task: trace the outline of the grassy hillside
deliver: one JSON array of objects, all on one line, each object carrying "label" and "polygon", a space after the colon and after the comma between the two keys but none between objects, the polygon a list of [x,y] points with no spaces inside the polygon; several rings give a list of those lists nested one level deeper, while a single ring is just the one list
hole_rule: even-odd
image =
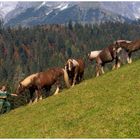
[{"label": "grassy hillside", "polygon": [[136,61],[130,65],[126,65],[118,70],[111,71],[100,77],[96,78],[92,78],[84,81],[80,84],[71,89],[65,90],[58,95],[50,97],[36,104],[32,105],[28,105],[14,110],[8,114],[0,116],[0,137],[2,138],[6,137],[7,138],[11,137],[12,138],[72,138],[124,138],[122,137],[129,138],[131,137],[136,138],[140,138],[140,61]]}]

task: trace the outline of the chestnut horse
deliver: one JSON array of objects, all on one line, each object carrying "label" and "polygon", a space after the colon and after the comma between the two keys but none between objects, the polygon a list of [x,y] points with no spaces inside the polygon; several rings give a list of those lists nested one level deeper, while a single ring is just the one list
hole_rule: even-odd
[{"label": "chestnut horse", "polygon": [[112,69],[117,68],[121,67],[120,66],[120,57],[118,55],[121,50],[121,48],[116,46],[117,45],[112,44],[111,45],[105,48],[99,53],[95,59],[96,61],[96,76],[99,76],[100,74],[100,70],[103,75],[104,73],[104,72],[103,68],[105,64],[110,62],[115,61],[115,64]]},{"label": "chestnut horse", "polygon": [[85,65],[84,61],[81,59],[68,59],[65,65],[65,70],[67,71],[70,81],[71,85],[74,86],[75,84],[80,82],[83,78],[84,73]]},{"label": "chestnut horse", "polygon": [[117,45],[118,45],[118,46],[123,48],[127,53],[127,61],[129,64],[132,63],[132,56],[131,58],[132,52],[134,52],[140,49],[140,39],[138,40],[132,41],[122,40],[118,40],[115,42],[113,43]]},{"label": "chestnut horse", "polygon": [[[16,90],[16,94],[18,94],[18,95],[22,92],[26,90],[24,89],[29,89],[31,98],[30,102],[37,102],[37,101],[42,99],[41,90],[41,89],[45,89],[46,92],[51,90],[52,85],[54,85],[56,83],[57,88],[54,94],[54,95],[58,94],[60,85],[60,78],[63,77],[67,87],[70,87],[68,75],[65,69],[61,68],[50,68],[50,69],[44,72],[40,72],[35,74],[33,74],[25,78],[24,80],[20,81],[18,86]],[[36,97],[34,101],[33,98],[34,100],[33,96],[35,92],[35,97]]]}]

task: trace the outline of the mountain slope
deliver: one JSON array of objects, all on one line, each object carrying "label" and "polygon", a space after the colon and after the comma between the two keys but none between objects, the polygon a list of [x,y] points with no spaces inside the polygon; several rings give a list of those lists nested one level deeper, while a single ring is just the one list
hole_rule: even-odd
[{"label": "mountain slope", "polygon": [[76,138],[80,137],[89,138],[95,138],[99,137],[106,138],[121,138],[140,137],[140,112],[140,75],[139,73],[140,69],[140,60],[139,60],[129,65],[124,66],[118,70],[111,71],[100,77],[84,81],[80,84],[71,89],[65,90],[58,95],[50,97],[36,104],[32,105],[25,106],[14,110],[7,114],[0,117],[0,137],[2,138],[6,137],[7,138],[11,137],[12,138],[55,138]]},{"label": "mountain slope", "polygon": [[5,16],[16,8],[17,2],[0,2],[0,19],[5,18]]},{"label": "mountain slope", "polygon": [[[126,22],[139,19],[140,17],[140,10],[139,5],[140,7],[140,2],[17,2],[17,4],[15,8],[11,11],[5,13],[3,17],[4,17],[5,25],[9,25],[14,26],[19,25],[28,26],[42,24],[51,24],[55,23],[59,24],[63,24],[68,23],[70,19],[71,20],[75,22],[81,22],[85,23],[89,22],[94,23],[99,23],[107,21],[118,22]],[[3,6],[5,10],[6,12],[6,5],[5,7]],[[0,12],[4,12],[2,11],[0,10]]]}]

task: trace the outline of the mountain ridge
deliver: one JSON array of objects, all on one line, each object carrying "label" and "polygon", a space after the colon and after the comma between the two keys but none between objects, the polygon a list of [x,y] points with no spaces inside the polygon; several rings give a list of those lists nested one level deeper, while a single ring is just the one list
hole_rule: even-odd
[{"label": "mountain ridge", "polygon": [[[140,2],[50,2],[45,1],[41,2],[16,2],[16,7],[15,4],[11,11],[7,12],[1,10],[1,11],[6,13],[3,15],[4,23],[7,26],[17,26],[15,25],[29,26],[41,24],[55,24],[53,23],[60,24],[65,24],[69,22],[70,19],[74,22],[93,23],[100,23],[108,21],[115,22],[127,22],[139,19],[140,17]],[[1,7],[2,7],[2,2],[0,3]]]}]

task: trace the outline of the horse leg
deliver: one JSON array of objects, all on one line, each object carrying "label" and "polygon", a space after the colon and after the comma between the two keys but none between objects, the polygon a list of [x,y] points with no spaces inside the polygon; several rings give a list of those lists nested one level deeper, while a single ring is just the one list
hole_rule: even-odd
[{"label": "horse leg", "polygon": [[[45,87],[46,95],[45,94],[46,97],[50,96],[50,94],[51,86],[47,86]],[[48,92],[49,92],[49,93],[48,94]]]},{"label": "horse leg", "polygon": [[117,57],[116,60],[116,67],[117,69],[120,68],[121,63],[120,58],[121,57]]},{"label": "horse leg", "polygon": [[80,82],[80,74],[78,74],[76,80],[76,84],[79,84]]},{"label": "horse leg", "polygon": [[101,71],[103,75],[105,73],[103,67],[104,65],[102,63],[101,67]]},{"label": "horse leg", "polygon": [[130,52],[127,52],[127,60],[128,64],[132,63],[131,54]]},{"label": "horse leg", "polygon": [[73,87],[75,85],[78,74],[77,71],[74,75],[72,86]]},{"label": "horse leg", "polygon": [[37,86],[37,88],[35,92],[36,92],[36,100],[39,101],[37,100],[42,100],[41,87],[39,86]]},{"label": "horse leg", "polygon": [[33,102],[34,103],[36,103],[38,100],[38,90],[36,88],[35,93],[35,98]]},{"label": "horse leg", "polygon": [[100,74],[100,68],[101,70],[100,66],[101,68],[100,64],[96,64],[96,76],[97,78]]},{"label": "horse leg", "polygon": [[34,96],[35,89],[31,88],[29,88],[30,94],[30,99],[29,104],[32,104]]},{"label": "horse leg", "polygon": [[38,100],[42,100],[43,99],[42,96],[41,91],[41,87],[42,86],[38,85],[36,91],[35,90],[36,94],[36,98],[37,102]]},{"label": "horse leg", "polygon": [[118,57],[116,56],[117,57],[113,59],[115,59],[115,63],[112,68],[112,70],[117,69],[115,68],[119,67],[118,61]]},{"label": "horse leg", "polygon": [[44,99],[42,97],[41,90],[38,90],[38,99],[40,100]]},{"label": "horse leg", "polygon": [[129,57],[127,53],[127,61],[129,64]]},{"label": "horse leg", "polygon": [[83,71],[80,75],[80,83],[83,79],[83,77],[84,73]]},{"label": "horse leg", "polygon": [[54,95],[57,95],[59,93],[60,87],[60,79],[59,76],[56,82],[56,85],[57,87],[54,93]]},{"label": "horse leg", "polygon": [[130,60],[129,63],[130,65],[132,62],[132,58],[128,59]]},{"label": "horse leg", "polygon": [[120,68],[121,64],[119,60],[117,64],[117,69]]},{"label": "horse leg", "polygon": [[70,78],[69,81],[69,82],[71,86],[73,82],[73,78]]},{"label": "horse leg", "polygon": [[58,84],[55,92],[54,95],[57,95],[59,93],[59,89],[60,91]]},{"label": "horse leg", "polygon": [[101,71],[103,75],[105,73],[103,69],[103,66],[101,66]]},{"label": "horse leg", "polygon": [[112,68],[113,71],[116,67],[116,64],[114,64]]},{"label": "horse leg", "polygon": [[131,64],[132,63],[131,52],[128,53],[129,60],[129,64]]}]

